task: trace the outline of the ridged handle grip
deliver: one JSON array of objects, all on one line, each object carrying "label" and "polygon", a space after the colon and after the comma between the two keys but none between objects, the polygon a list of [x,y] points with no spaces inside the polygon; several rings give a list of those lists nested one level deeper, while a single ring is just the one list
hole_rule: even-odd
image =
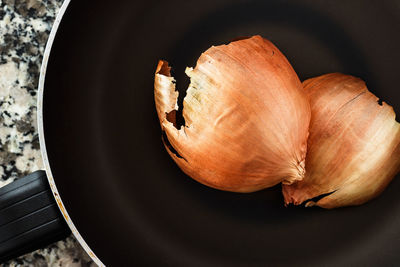
[{"label": "ridged handle grip", "polygon": [[50,188],[44,171],[37,171],[27,176],[19,179],[12,183],[0,188],[0,263],[45,246],[68,236],[71,232],[58,208]]}]

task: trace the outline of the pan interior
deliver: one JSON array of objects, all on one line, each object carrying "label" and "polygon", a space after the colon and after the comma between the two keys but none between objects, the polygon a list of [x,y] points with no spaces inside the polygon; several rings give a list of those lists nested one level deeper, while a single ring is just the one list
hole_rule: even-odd
[{"label": "pan interior", "polygon": [[284,208],[279,186],[251,194],[238,194],[213,190],[192,180],[182,173],[168,155],[163,146],[153,98],[153,76],[158,59],[169,60],[182,95],[188,81],[184,74],[185,66],[194,66],[199,55],[212,45],[222,44],[239,36],[261,35],[273,41],[288,58],[302,80],[328,72],[342,72],[360,77],[366,81],[370,90],[393,106],[400,113],[400,97],[397,84],[400,40],[398,33],[400,29],[399,6],[393,1],[372,2],[368,5],[363,1],[346,1],[337,6],[333,2],[311,1],[153,1],[121,1],[113,2],[100,0],[95,3],[87,1],[72,1],[58,31],[49,61],[45,85],[44,102],[44,124],[47,149],[51,168],[62,199],[73,221],[88,244],[106,265],[123,266],[129,263],[140,265],[203,266],[322,265],[326,266],[387,264],[400,261],[396,248],[400,245],[400,201],[397,193],[400,189],[400,182],[396,178],[382,196],[366,205],[329,211],[316,208]]}]

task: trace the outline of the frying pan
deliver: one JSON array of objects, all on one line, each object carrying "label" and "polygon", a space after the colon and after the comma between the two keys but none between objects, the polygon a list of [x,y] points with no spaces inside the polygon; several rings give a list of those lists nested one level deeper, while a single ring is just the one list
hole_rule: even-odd
[{"label": "frying pan", "polygon": [[328,72],[341,72],[360,77],[365,80],[370,90],[390,104],[399,113],[398,63],[400,59],[400,6],[398,1],[313,1],[244,0],[198,1],[101,1],[65,1],[51,33],[44,57],[39,89],[38,112],[40,142],[47,175],[54,195],[65,219],[76,237],[97,264],[115,266],[340,266],[384,266],[400,264],[400,228],[400,182],[396,178],[380,197],[362,206],[327,210],[316,208],[284,207],[280,186],[249,194],[223,192],[206,187],[187,177],[168,156],[161,141],[161,134],[153,100],[153,76],[158,59],[167,59],[172,66],[178,89],[183,95],[189,81],[183,71],[186,66],[194,66],[199,55],[212,45],[223,44],[239,36],[262,35],[276,44],[287,57],[302,80]]}]

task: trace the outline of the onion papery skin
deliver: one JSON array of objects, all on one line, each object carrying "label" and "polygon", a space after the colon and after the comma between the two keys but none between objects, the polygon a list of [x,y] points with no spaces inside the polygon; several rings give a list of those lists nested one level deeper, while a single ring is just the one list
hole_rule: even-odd
[{"label": "onion papery skin", "polygon": [[[380,104],[377,97],[368,90],[365,83],[361,79],[348,75],[337,73],[332,73],[303,81],[304,90],[309,96],[312,114],[306,161],[306,174],[304,179],[290,185],[283,185],[283,192],[285,203],[298,205],[303,203],[307,206],[319,206],[327,209],[345,206],[360,205],[378,196],[390,182],[398,172],[400,168],[400,125],[396,122],[394,109],[384,102]],[[308,201],[308,200],[327,194],[319,200]]]},{"label": "onion papery skin", "polygon": [[156,108],[162,131],[165,132],[164,145],[170,156],[187,175],[203,184],[217,189],[235,192],[253,192],[281,183],[288,184],[303,179],[307,144],[308,131],[311,114],[309,102],[297,75],[284,55],[269,41],[259,36],[253,37],[232,42],[227,45],[213,46],[201,55],[194,69],[187,67],[186,72],[191,81],[183,102],[183,115],[186,125],[176,126],[175,113],[178,109],[177,101],[178,93],[175,89],[175,81],[170,72],[167,61],[160,60],[156,70],[154,88]]}]

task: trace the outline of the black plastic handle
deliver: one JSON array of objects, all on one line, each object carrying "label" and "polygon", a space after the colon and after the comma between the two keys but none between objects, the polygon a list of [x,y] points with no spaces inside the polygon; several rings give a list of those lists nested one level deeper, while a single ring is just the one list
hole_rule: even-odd
[{"label": "black plastic handle", "polygon": [[19,179],[12,183],[0,188],[0,263],[43,247],[61,239],[66,238],[71,232],[62,215],[58,208],[55,200],[50,188],[44,171],[37,171],[27,176]]}]

